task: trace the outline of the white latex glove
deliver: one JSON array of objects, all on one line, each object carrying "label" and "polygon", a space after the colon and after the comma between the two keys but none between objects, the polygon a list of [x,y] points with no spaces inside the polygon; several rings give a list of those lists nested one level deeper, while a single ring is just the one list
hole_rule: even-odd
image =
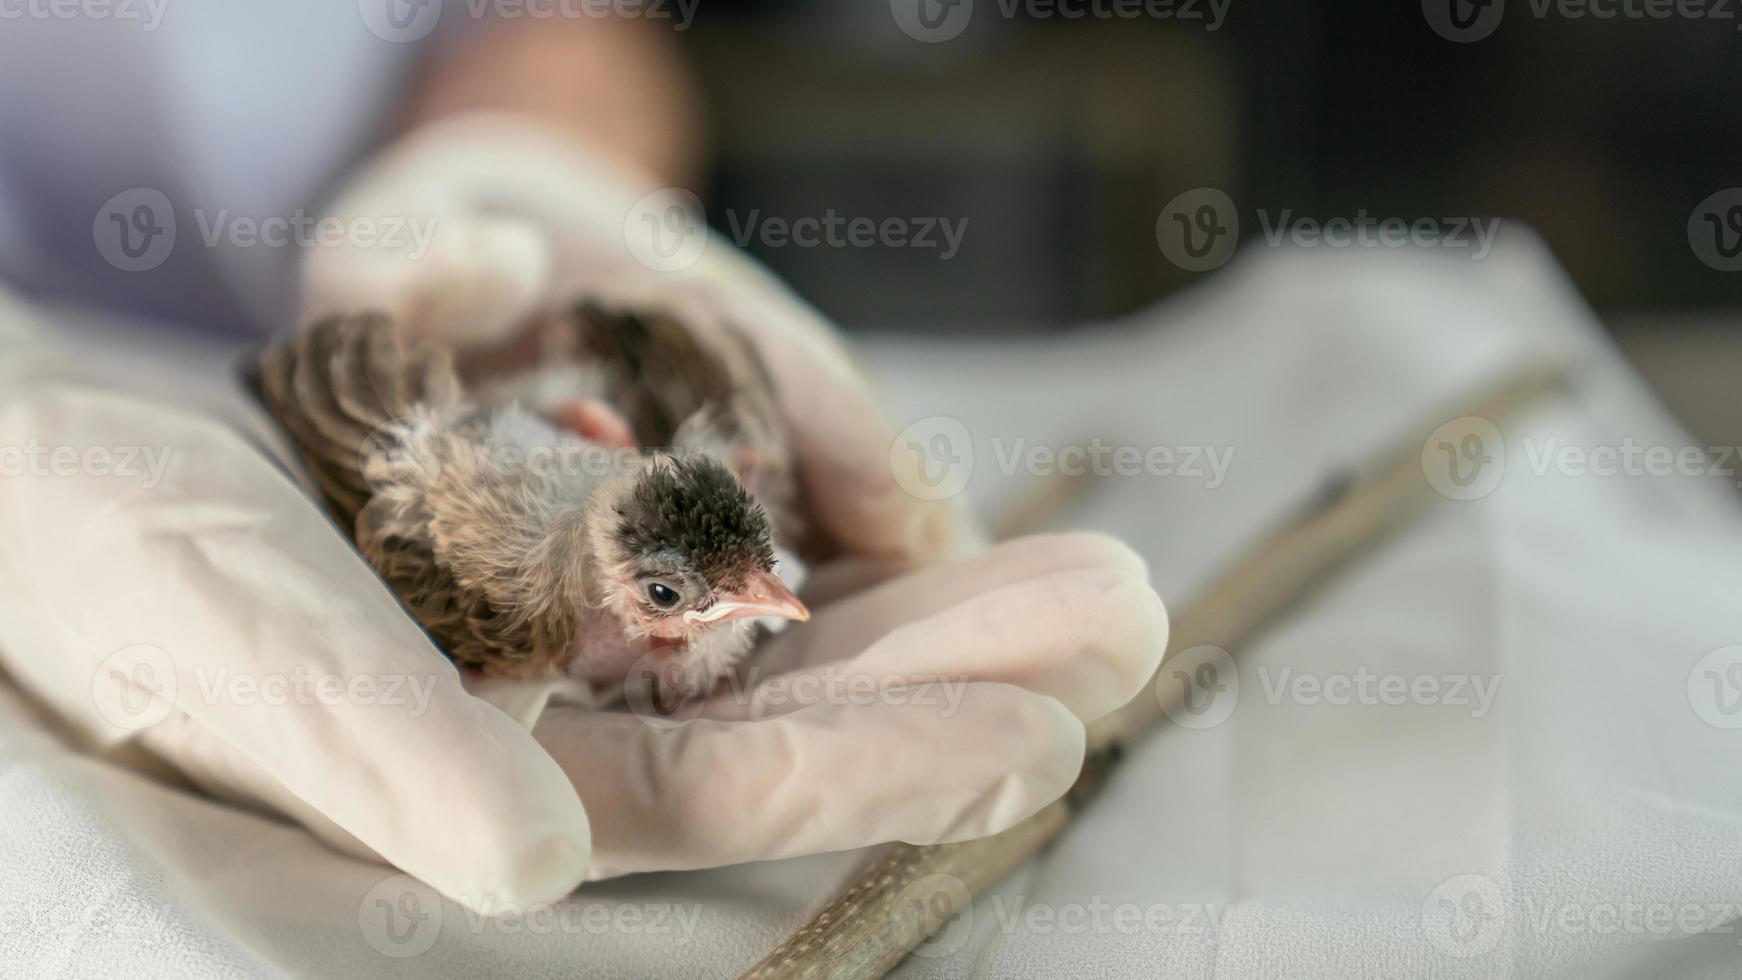
[{"label": "white latex glove", "polygon": [[[785,634],[756,660],[752,687],[728,691],[676,718],[545,706],[546,690],[491,685],[484,693],[528,724],[549,754],[526,758],[527,737],[485,702],[465,699],[450,668],[313,507],[221,427],[74,391],[19,389],[14,431],[50,431],[63,440],[141,439],[177,448],[177,475],[149,495],[103,486],[104,497],[37,493],[26,523],[4,526],[21,569],[54,561],[73,527],[100,540],[69,553],[119,556],[102,574],[76,567],[24,602],[19,619],[45,634],[97,607],[109,631],[50,652],[30,687],[88,726],[92,709],[77,703],[113,645],[146,642],[171,653],[177,708],[136,740],[219,794],[282,810],[338,844],[372,850],[474,908],[554,897],[583,876],[704,866],[846,848],[895,839],[928,842],[972,838],[1008,827],[1066,791],[1081,765],[1083,724],[1139,692],[1165,649],[1166,619],[1139,560],[1119,544],[1089,535],[1033,539],[910,574],[819,609],[814,622]],[[631,260],[619,237],[629,205],[600,225],[626,186],[547,138],[483,121],[423,134],[390,152],[346,199],[345,215],[437,219],[436,243],[427,257],[389,249],[316,249],[308,267],[315,306],[387,308],[424,334],[484,340],[543,303],[585,290],[610,301],[657,301],[704,325],[729,320],[753,338],[769,361],[798,435],[803,476],[820,509],[815,516],[847,554],[886,568],[918,566],[957,542],[949,510],[903,492],[875,401],[823,324],[761,270],[717,242],[684,273],[661,274]],[[254,673],[283,674],[302,664],[341,677],[405,674],[435,678],[431,707],[417,716],[354,704],[303,711],[185,703],[188,671],[235,663]],[[507,202],[559,204],[559,227],[507,211]],[[559,285],[550,270],[575,268],[599,282]],[[0,637],[13,659],[36,661],[30,646]]]},{"label": "white latex glove", "polygon": [[1014,824],[1068,791],[1083,763],[1084,722],[1100,717],[1141,692],[1159,662],[1167,640],[1167,621],[1140,558],[1115,540],[1087,533],[1027,538],[1002,544],[975,556],[916,571],[822,607],[810,623],[781,632],[754,655],[746,683],[728,683],[704,703],[682,706],[663,717],[638,704],[629,712],[588,711],[559,705],[546,709],[533,732],[571,776],[589,810],[595,841],[594,875],[702,867],[836,850],[891,841],[934,843],[984,837]]},{"label": "white latex glove", "polygon": [[503,901],[542,902],[560,899],[586,875],[591,845],[587,815],[565,773],[516,721],[465,692],[458,675],[303,490],[235,430],[204,417],[63,381],[54,350],[18,337],[17,310],[0,301],[0,660],[9,676],[61,719],[73,737],[97,754],[135,762],[140,746],[218,794],[292,815],[341,848],[381,856],[470,907],[487,909]]}]

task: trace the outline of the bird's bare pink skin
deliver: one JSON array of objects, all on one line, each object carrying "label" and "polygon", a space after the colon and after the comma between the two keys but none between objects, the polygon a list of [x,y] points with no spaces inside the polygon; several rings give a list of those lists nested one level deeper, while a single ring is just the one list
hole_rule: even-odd
[{"label": "bird's bare pink skin", "polygon": [[571,430],[585,440],[613,449],[634,449],[638,446],[631,427],[618,411],[603,401],[595,398],[582,398],[563,402],[552,411],[556,423]]}]

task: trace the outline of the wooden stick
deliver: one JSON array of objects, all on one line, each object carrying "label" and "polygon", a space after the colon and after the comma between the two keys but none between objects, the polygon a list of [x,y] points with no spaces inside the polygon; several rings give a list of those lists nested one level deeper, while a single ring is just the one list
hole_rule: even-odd
[{"label": "wooden stick", "polygon": [[[979,893],[1054,839],[1105,781],[1131,741],[1155,726],[1166,710],[1153,680],[1137,698],[1089,727],[1089,754],[1072,792],[1005,832],[978,840],[942,845],[893,844],[881,849],[837,898],[744,975],[747,980],[881,977],[949,921]],[[1522,370],[1487,394],[1447,413],[1328,487],[1304,512],[1231,565],[1173,619],[1169,654],[1207,643],[1230,649],[1247,641],[1316,592],[1340,568],[1387,537],[1433,498],[1423,468],[1423,443],[1439,422],[1472,415],[1496,421],[1560,386],[1565,374],[1557,365],[1536,365]]]}]

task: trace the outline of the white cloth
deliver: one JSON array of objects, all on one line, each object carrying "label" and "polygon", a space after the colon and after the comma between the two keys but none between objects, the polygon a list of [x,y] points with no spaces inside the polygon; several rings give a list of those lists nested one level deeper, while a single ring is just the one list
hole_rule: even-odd
[{"label": "white cloth", "polygon": [[[1626,929],[1632,905],[1721,928],[1742,891],[1732,872],[1742,854],[1742,785],[1728,775],[1737,732],[1718,729],[1723,708],[1689,699],[1702,657],[1741,640],[1733,555],[1742,531],[1731,480],[1535,475],[1528,452],[1552,435],[1583,446],[1689,444],[1622,368],[1545,254],[1513,240],[1481,262],[1414,254],[1285,253],[1245,259],[1207,287],[1128,325],[998,351],[933,344],[886,346],[873,353],[899,424],[941,414],[964,421],[975,446],[974,497],[990,502],[1032,479],[999,473],[1017,438],[1056,448],[1098,436],[1111,445],[1233,448],[1226,478],[1130,476],[1102,480],[1073,521],[1125,535],[1149,558],[1157,587],[1176,610],[1225,562],[1313,495],[1338,468],[1411,428],[1434,408],[1538,351],[1573,358],[1577,392],[1508,426],[1507,477],[1480,501],[1446,501],[1247,652],[1233,714],[1214,728],[1169,730],[1143,745],[1053,851],[1027,864],[899,973],[905,976],[1714,976],[1735,972],[1736,936]],[[0,971],[12,975],[718,976],[746,968],[829,898],[854,864],[848,854],[605,882],[534,915],[481,919],[375,866],[330,852],[300,830],[227,808],[71,753],[15,698],[0,708],[0,884],[12,928],[0,931]],[[1499,678],[1490,711],[1446,703],[1336,706],[1265,696],[1284,665],[1324,680],[1358,673]]]}]

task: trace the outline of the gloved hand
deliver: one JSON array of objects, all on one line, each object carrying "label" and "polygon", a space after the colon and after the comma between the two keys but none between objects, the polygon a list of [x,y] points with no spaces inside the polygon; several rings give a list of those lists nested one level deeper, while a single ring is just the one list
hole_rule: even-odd
[{"label": "gloved hand", "polygon": [[[535,134],[479,133],[455,124],[392,149],[345,199],[341,214],[437,218],[439,231],[429,256],[349,248],[314,251],[307,273],[316,304],[389,309],[419,332],[456,339],[488,339],[530,310],[583,289],[610,302],[658,302],[699,323],[732,321],[764,351],[798,435],[804,477],[822,523],[847,557],[915,571],[819,608],[812,623],[785,633],[755,658],[748,683],[672,714],[545,707],[543,689],[479,689],[533,731],[461,690],[459,677],[312,504],[231,431],[192,416],[38,382],[9,387],[0,410],[0,446],[27,435],[72,446],[143,444],[171,449],[169,469],[150,491],[109,480],[30,482],[1,517],[0,652],[20,680],[86,732],[143,745],[215,792],[290,814],[341,847],[372,851],[476,909],[554,899],[586,876],[706,866],[903,840],[922,842],[964,839],[1004,829],[1067,790],[1081,763],[1083,724],[1139,692],[1165,649],[1166,618],[1135,555],[1093,535],[1035,538],[929,567],[962,540],[949,511],[903,492],[874,400],[822,323],[758,268],[717,241],[688,269],[663,273],[626,257],[621,181],[588,168],[584,155]],[[346,696],[268,704],[224,682],[300,675],[424,681],[424,701]],[[154,721],[131,735],[113,726],[116,699]]]},{"label": "gloved hand", "polygon": [[750,339],[772,376],[790,426],[815,522],[845,552],[887,572],[962,551],[979,543],[951,501],[923,501],[902,490],[911,458],[891,458],[891,438],[874,395],[853,366],[833,328],[753,259],[707,230],[692,195],[663,187],[527,120],[480,115],[457,117],[425,127],[387,149],[351,183],[332,208],[335,217],[380,228],[423,228],[429,239],[419,243],[409,231],[379,243],[313,248],[303,265],[306,304],[311,314],[372,309],[389,313],[411,333],[461,345],[502,341],[538,310],[586,296],[614,306],[665,308],[703,334],[729,323]]},{"label": "gloved hand", "polygon": [[20,311],[0,297],[0,664],[92,752],[126,762],[164,761],[218,795],[289,814],[343,849],[379,855],[475,909],[501,902],[552,902],[570,891],[590,865],[588,817],[566,775],[523,727],[463,690],[459,677],[305,492],[237,431],[212,419],[62,379],[75,372],[50,346],[19,336]]},{"label": "gloved hand", "polygon": [[1138,558],[1117,542],[1090,536],[1037,537],[926,567],[973,544],[952,507],[907,493],[877,401],[822,318],[737,249],[704,233],[700,215],[680,211],[681,192],[662,190],[529,123],[475,116],[433,125],[389,149],[342,197],[335,211],[344,218],[417,217],[436,230],[426,255],[392,247],[319,249],[305,266],[311,311],[383,308],[416,333],[458,343],[500,341],[540,308],[588,296],[670,309],[704,332],[729,322],[749,337],[767,364],[795,435],[801,470],[818,521],[847,557],[881,569],[920,569],[823,607],[808,625],[788,630],[756,654],[749,679],[730,684],[703,705],[609,713],[546,705],[542,685],[489,684],[473,689],[527,721],[574,782],[593,822],[595,875],[708,866],[840,849],[893,840],[932,842],[973,838],[1006,828],[1065,792],[1081,767],[1085,722],[1106,713],[1140,691],[1165,651],[1167,619]]},{"label": "gloved hand", "polygon": [[808,624],[781,632],[755,654],[747,680],[731,679],[704,703],[674,706],[632,701],[630,711],[588,711],[556,705],[540,716],[533,733],[569,774],[587,807],[595,841],[593,876],[709,866],[830,851],[891,841],[933,843],[977,838],[1007,828],[1063,794],[1079,773],[1084,751],[1084,725],[1140,693],[1159,662],[1167,640],[1167,620],[1140,558],[1116,541],[1090,533],[1034,537],[1003,543],[974,556],[920,569],[827,605]]}]

